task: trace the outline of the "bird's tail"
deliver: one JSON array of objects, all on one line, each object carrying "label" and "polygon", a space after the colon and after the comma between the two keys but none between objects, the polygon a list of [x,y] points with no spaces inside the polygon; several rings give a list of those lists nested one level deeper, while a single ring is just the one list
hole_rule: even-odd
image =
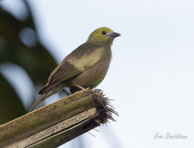
[{"label": "bird's tail", "polygon": [[63,84],[58,85],[54,87],[49,90],[45,90],[47,89],[47,87],[42,89],[40,92],[41,93],[40,96],[31,107],[29,111],[29,112],[33,111],[40,102],[44,100],[50,96],[63,89],[65,85],[66,84],[61,83]]},{"label": "bird's tail", "polygon": [[41,95],[40,96],[31,107],[29,111],[30,112],[34,110],[40,102],[44,100],[44,99],[48,97],[48,94],[46,93]]}]

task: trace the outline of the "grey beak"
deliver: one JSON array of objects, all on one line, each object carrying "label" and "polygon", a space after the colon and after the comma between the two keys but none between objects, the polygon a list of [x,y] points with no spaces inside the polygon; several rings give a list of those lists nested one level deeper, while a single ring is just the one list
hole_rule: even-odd
[{"label": "grey beak", "polygon": [[115,38],[121,35],[121,34],[114,32],[109,35],[114,38]]}]

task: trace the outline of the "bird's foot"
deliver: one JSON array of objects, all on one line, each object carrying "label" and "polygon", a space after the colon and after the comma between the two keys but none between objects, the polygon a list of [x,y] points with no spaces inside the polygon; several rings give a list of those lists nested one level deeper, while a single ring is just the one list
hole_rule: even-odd
[{"label": "bird's foot", "polygon": [[102,90],[100,89],[95,89],[96,92],[102,93]]}]

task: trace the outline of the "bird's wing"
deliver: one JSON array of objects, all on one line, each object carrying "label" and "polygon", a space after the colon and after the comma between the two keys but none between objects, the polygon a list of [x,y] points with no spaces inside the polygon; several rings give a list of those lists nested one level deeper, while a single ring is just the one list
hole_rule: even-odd
[{"label": "bird's wing", "polygon": [[[100,60],[104,52],[104,50],[103,46],[99,45],[93,45],[88,43],[84,43],[86,44],[81,45],[64,59],[61,64],[59,64],[51,74],[49,77],[48,81],[45,88],[45,90],[47,86],[48,90],[52,89],[53,87],[70,79],[78,75],[83,72],[96,63]],[[41,94],[43,93],[41,92],[40,92]]]}]

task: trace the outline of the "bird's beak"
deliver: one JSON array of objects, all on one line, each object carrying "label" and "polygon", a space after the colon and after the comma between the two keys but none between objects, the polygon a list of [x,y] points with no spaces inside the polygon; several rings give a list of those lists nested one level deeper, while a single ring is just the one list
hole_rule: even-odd
[{"label": "bird's beak", "polygon": [[121,34],[114,32],[113,32],[108,35],[112,37],[115,38],[121,35]]}]

